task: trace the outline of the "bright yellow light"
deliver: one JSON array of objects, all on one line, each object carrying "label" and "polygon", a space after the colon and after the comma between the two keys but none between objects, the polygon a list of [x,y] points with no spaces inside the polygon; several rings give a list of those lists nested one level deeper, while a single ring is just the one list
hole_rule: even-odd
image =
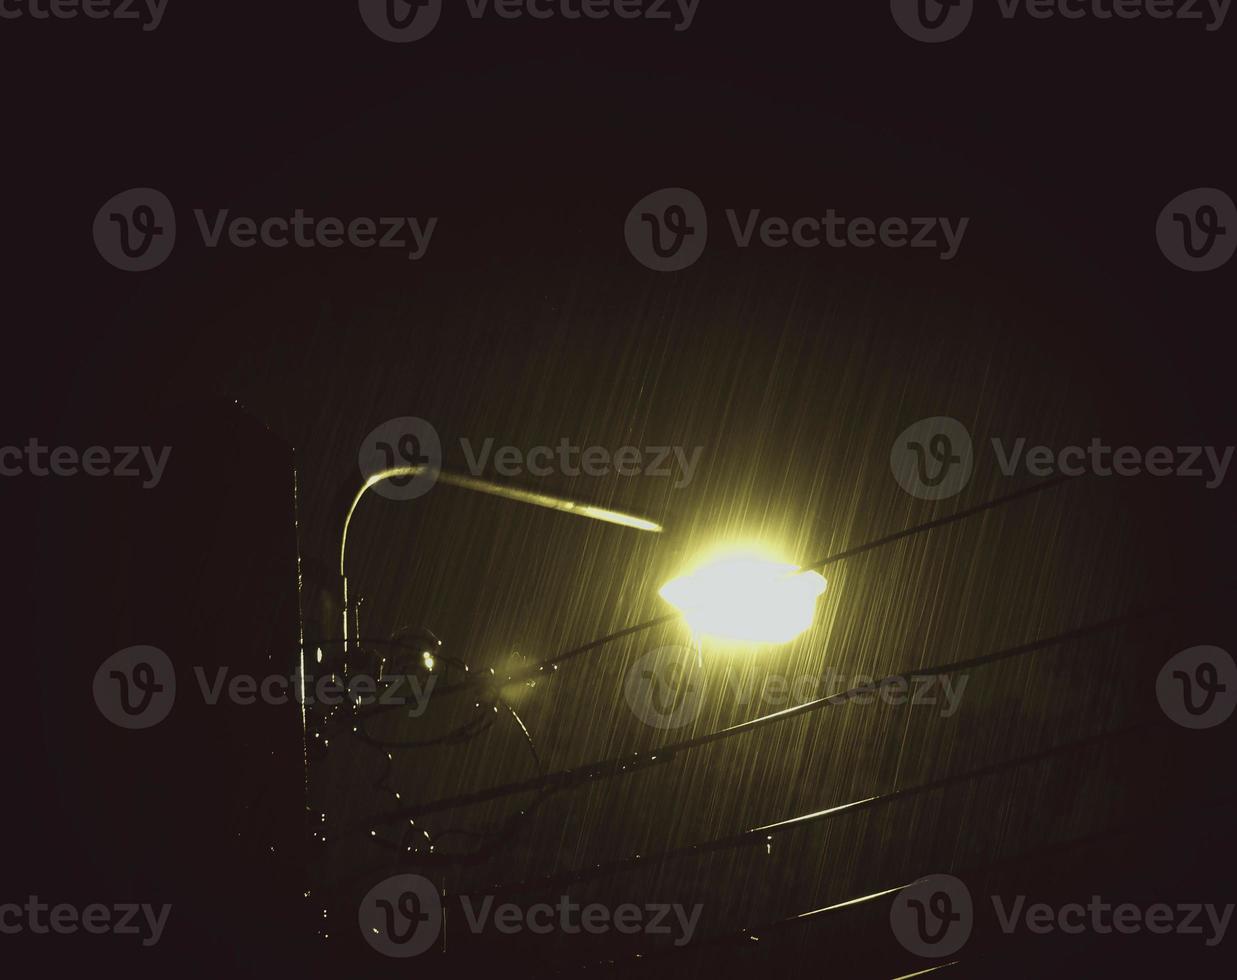
[{"label": "bright yellow light", "polygon": [[663,586],[659,594],[679,611],[697,635],[754,643],[775,644],[789,642],[812,625],[817,597],[825,591],[827,582],[821,575],[771,557],[755,549],[722,551],[693,570]]}]

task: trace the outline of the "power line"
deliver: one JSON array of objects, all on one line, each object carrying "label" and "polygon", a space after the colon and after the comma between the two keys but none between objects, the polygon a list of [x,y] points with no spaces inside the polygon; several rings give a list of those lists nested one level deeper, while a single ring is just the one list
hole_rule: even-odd
[{"label": "power line", "polygon": [[599,863],[584,869],[494,885],[484,891],[485,895],[497,896],[539,891],[546,888],[555,888],[631,870],[650,864],[661,864],[670,860],[750,846],[763,846],[770,840],[772,833],[826,821],[839,816],[877,807],[1046,760],[1165,724],[1167,719],[1161,718],[1152,721],[1145,721],[1064,743],[1033,753],[995,763],[882,795],[836,805],[824,809],[747,829],[734,834],[655,852]]},{"label": "power line", "polygon": [[[1076,478],[1068,476],[1059,476],[1023,488],[949,515],[916,525],[865,543],[846,549],[803,567],[802,571],[817,571],[830,565],[865,553],[914,535],[955,523],[1019,499],[1054,488]],[[667,624],[678,618],[678,613],[670,613],[630,626],[545,659],[511,675],[506,683],[517,682],[533,678],[548,670],[557,670],[560,665],[599,648],[611,642],[644,630]]]},{"label": "power line", "polygon": [[962,879],[985,875],[1032,861],[1086,847],[1165,823],[1171,823],[1193,813],[1237,803],[1237,794],[1228,793],[1197,801],[1181,809],[1145,810],[1133,819],[1108,826],[1078,837],[1056,842],[987,864],[966,869],[935,868],[916,879],[853,898],[831,903],[826,906],[703,938],[681,947],[670,945],[628,954],[621,960],[612,958],[605,962],[605,966],[638,965],[652,959],[722,945],[745,944],[761,940],[765,934],[795,927],[829,914],[856,907],[896,893],[914,884],[931,873],[947,873]]},{"label": "power line", "polygon": [[1136,611],[999,651],[943,665],[907,670],[864,685],[742,722],[732,726],[652,749],[593,762],[533,779],[509,783],[413,806],[402,807],[379,817],[379,822],[393,822],[518,794],[543,790],[560,791],[598,780],[612,778],[671,761],[679,754],[783,721],[846,703],[856,698],[873,694],[890,685],[903,685],[918,677],[943,676],[1018,657],[1067,642],[1098,634],[1141,618],[1159,614],[1165,607],[1152,610]]}]

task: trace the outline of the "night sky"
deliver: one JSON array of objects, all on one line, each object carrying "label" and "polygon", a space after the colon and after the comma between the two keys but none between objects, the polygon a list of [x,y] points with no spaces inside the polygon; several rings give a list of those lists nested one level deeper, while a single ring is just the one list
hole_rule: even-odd
[{"label": "night sky", "polygon": [[[1211,5],[1183,18],[1103,17],[1113,3],[1066,4],[1079,20],[981,0],[957,38],[925,44],[900,27],[914,3],[736,4],[663,5],[670,19],[570,18],[580,2],[533,3],[545,20],[449,0],[432,32],[407,44],[376,36],[384,4],[167,4],[156,20],[35,18],[44,0],[11,0],[0,23],[5,110],[5,369],[1,488],[15,636],[0,903],[171,905],[162,938],[33,930],[0,933],[0,962],[17,975],[83,967],[133,975],[422,975],[798,976],[1083,976],[1169,970],[1186,977],[1230,976],[1237,942],[1189,932],[1002,929],[998,906],[1077,903],[1233,907],[1233,719],[1188,727],[1172,707],[1171,657],[1205,646],[1220,712],[1237,697],[1232,614],[1233,260],[1190,272],[1189,247],[1231,254],[1236,229],[1230,26]],[[751,540],[828,580],[809,629],[782,645],[702,643],[657,592],[713,546]],[[406,501],[370,491],[355,508],[346,557],[351,643],[342,643],[339,532],[379,426],[410,417],[433,427],[443,471],[637,516],[663,528],[653,533],[447,485]],[[423,714],[383,711],[359,727],[352,708],[206,700],[199,677],[399,674],[435,682]],[[670,931],[471,930],[466,913],[491,894],[494,904],[572,903],[699,910],[687,943]],[[130,731],[106,716],[96,675],[110,656],[140,644],[166,653],[177,689],[167,720]],[[375,888],[399,875],[422,875],[447,913],[439,933],[416,958],[385,955],[366,933]],[[903,941],[905,887],[934,874],[956,876],[974,899],[973,931],[957,951],[923,956]],[[238,244],[267,219],[416,219],[406,247]],[[39,474],[27,446],[171,448],[159,478]],[[970,473],[950,494],[908,492],[894,465],[909,438],[927,458],[959,451],[911,426],[944,417],[970,435]],[[147,217],[111,200],[131,187],[158,190],[174,212],[175,247],[146,272],[116,268],[119,213],[140,233]],[[857,235],[932,217],[939,247],[796,243],[789,229],[832,216]],[[700,256],[674,272],[650,268],[641,229],[673,233],[681,213]],[[848,697],[713,739],[709,734],[844,691]],[[1046,468],[1001,463],[1012,446],[1048,447]],[[922,703],[897,703],[866,685],[896,675]],[[649,715],[663,697],[691,702],[672,724]],[[1079,475],[1060,474],[1062,448],[1078,446]],[[1121,446],[1144,472],[1111,472]],[[1145,471],[1161,446],[1166,476]]]}]

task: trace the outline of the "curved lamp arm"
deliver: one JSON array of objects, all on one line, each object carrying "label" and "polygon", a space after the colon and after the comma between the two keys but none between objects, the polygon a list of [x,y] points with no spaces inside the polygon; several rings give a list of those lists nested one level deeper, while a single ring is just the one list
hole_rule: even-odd
[{"label": "curved lamp arm", "polygon": [[[479,478],[436,469],[436,482],[570,514],[647,532],[660,533],[663,529],[660,524],[632,515],[567,499],[508,486]],[[345,516],[340,539],[339,571],[343,592],[343,635],[345,652],[348,647],[348,624],[349,606],[346,567],[346,554],[348,530],[358,506],[368,491],[381,482],[391,478],[416,477],[435,468],[424,465],[405,465],[382,470],[369,477],[355,494]]]}]

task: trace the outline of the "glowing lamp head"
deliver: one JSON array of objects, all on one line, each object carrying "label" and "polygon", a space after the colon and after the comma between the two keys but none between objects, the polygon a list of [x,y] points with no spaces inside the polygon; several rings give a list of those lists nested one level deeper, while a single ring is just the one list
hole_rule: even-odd
[{"label": "glowing lamp head", "polygon": [[817,598],[825,591],[827,582],[820,574],[774,559],[755,551],[732,551],[722,553],[662,587],[659,594],[679,611],[696,635],[757,644],[776,644],[788,642],[812,626]]}]

